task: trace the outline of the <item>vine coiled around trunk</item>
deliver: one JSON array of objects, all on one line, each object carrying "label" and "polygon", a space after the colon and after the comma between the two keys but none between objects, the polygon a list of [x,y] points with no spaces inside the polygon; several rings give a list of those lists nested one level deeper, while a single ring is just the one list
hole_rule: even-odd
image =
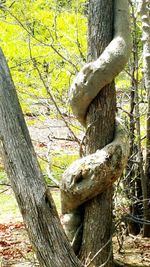
[{"label": "vine coiled around trunk", "polygon": [[[66,170],[63,176],[61,186],[61,200],[63,219],[63,223],[65,231],[70,241],[75,247],[73,248],[77,251],[80,244],[74,243],[75,237],[80,227],[82,221],[80,209],[81,205],[104,191],[109,187],[120,177],[127,162],[129,149],[128,148],[128,135],[124,128],[120,123],[116,123],[116,130],[114,140],[102,149],[96,151],[96,153],[91,154],[76,161]],[[69,101],[73,112],[76,117],[83,126],[87,127],[86,122],[86,116],[88,108],[90,104],[104,86],[112,82],[113,80],[123,69],[128,60],[130,52],[130,46],[129,13],[128,0],[114,0],[114,35],[113,39],[98,59],[85,65],[78,74],[74,80],[69,93]]]}]

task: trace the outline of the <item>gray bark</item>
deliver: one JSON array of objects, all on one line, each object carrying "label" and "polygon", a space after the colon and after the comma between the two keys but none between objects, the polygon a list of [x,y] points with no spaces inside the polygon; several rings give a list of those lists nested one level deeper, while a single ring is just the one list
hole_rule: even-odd
[{"label": "gray bark", "polygon": [[[101,248],[101,251],[90,265],[91,266],[100,266],[105,262],[107,262],[105,266],[108,267],[112,267],[113,264],[112,259],[112,244],[111,240],[112,230],[112,187],[85,204],[85,208],[84,223],[82,244],[80,253],[80,257],[84,262],[88,259],[90,261]],[[115,129],[115,117],[116,103],[114,85],[113,83],[104,87],[90,106],[87,116],[87,125],[91,124],[91,128],[88,134],[87,139],[88,144],[87,149],[87,153],[94,153],[98,149],[102,148],[113,140]],[[96,60],[113,38],[113,0],[105,1],[94,1],[90,1],[89,24],[89,53],[88,60]]]},{"label": "gray bark", "polygon": [[26,226],[28,233],[41,267],[62,267],[81,266],[74,253],[61,226],[53,201],[44,181],[30,138],[23,116],[18,100],[13,82],[8,68],[7,63],[1,50],[0,51],[0,126],[0,142],[6,171],[8,175]]}]

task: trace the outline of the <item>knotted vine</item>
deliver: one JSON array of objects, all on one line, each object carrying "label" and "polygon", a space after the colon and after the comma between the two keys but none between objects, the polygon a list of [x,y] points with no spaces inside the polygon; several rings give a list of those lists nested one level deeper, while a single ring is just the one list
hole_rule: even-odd
[{"label": "knotted vine", "polygon": [[[61,188],[61,200],[63,219],[63,223],[65,231],[76,252],[80,245],[81,240],[76,238],[81,229],[82,220],[82,216],[80,208],[82,204],[103,192],[115,182],[121,175],[126,164],[128,156],[128,136],[122,124],[116,123],[116,128],[114,140],[102,149],[98,150],[94,153],[75,161],[65,172],[62,179]],[[74,80],[69,93],[69,100],[73,113],[81,124],[86,127],[90,127],[86,123],[86,116],[88,108],[90,104],[104,86],[112,82],[115,77],[122,71],[129,57],[130,49],[129,13],[128,9],[128,0],[114,0],[114,35],[113,39],[96,61],[88,63],[83,67]]]}]

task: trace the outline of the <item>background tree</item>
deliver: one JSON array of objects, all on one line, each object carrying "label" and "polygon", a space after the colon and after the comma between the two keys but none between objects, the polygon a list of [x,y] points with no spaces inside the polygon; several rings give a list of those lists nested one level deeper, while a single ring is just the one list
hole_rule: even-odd
[{"label": "background tree", "polygon": [[130,215],[137,219],[137,222],[132,220],[128,220],[129,232],[136,235],[139,234],[141,228],[137,218],[142,219],[143,214],[143,204],[141,203],[142,199],[142,180],[144,182],[144,167],[142,147],[141,119],[141,117],[143,114],[143,109],[141,113],[140,105],[142,101],[142,93],[140,96],[140,85],[141,87],[140,81],[141,79],[140,70],[141,46],[141,31],[139,27],[139,17],[137,11],[137,6],[132,2],[134,1],[129,1],[131,10],[131,24],[132,30],[131,34],[132,38],[132,52],[129,60],[127,72],[128,73],[131,86],[129,90],[129,103],[130,101],[129,110],[129,120],[130,152],[126,172],[124,179],[125,190],[127,197],[129,201],[129,205]]},{"label": "background tree", "polygon": [[[126,175],[125,180],[125,185],[130,184],[130,187],[126,188],[125,189],[127,193],[129,201],[130,216],[128,217],[129,232],[136,235],[140,233],[141,228],[143,227],[143,235],[148,236],[149,230],[144,230],[149,228],[149,207],[148,203],[149,199],[149,190],[148,179],[149,175],[147,174],[149,167],[149,144],[149,125],[148,127],[149,119],[149,98],[148,91],[145,86],[143,82],[143,78],[147,80],[149,75],[148,69],[146,66],[148,66],[147,59],[145,60],[144,54],[148,55],[147,51],[149,50],[149,14],[148,3],[144,1],[140,3],[133,1],[129,1],[131,8],[132,34],[132,52],[129,63],[129,68],[128,73],[131,80],[130,99],[130,107],[128,115],[129,115],[130,127],[129,131],[130,133],[130,154],[128,162]],[[143,39],[142,36],[141,20],[144,26],[143,29]],[[143,48],[143,54],[142,53],[142,38],[144,43]],[[147,129],[145,129],[145,119],[147,122]],[[143,55],[144,59],[144,64],[141,59]],[[138,9],[142,11],[139,15]],[[145,89],[147,90],[147,97],[145,93]],[[144,73],[142,70],[143,66],[144,65]]]},{"label": "background tree", "polygon": [[144,218],[148,223],[144,224],[144,230],[143,235],[146,237],[150,237],[150,206],[149,202],[150,198],[150,10],[149,1],[145,0],[141,3],[141,16],[142,22],[143,36],[142,40],[143,42],[143,49],[144,69],[144,77],[145,87],[147,94],[147,115],[146,122],[147,120],[146,139],[146,154],[145,173],[145,183],[143,186],[144,209]]}]

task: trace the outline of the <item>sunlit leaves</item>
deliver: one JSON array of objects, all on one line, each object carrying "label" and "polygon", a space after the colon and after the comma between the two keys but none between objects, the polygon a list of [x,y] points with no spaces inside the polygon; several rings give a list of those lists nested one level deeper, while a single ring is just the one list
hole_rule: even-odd
[{"label": "sunlit leaves", "polygon": [[1,36],[1,45],[7,58],[20,98],[24,111],[30,109],[38,100],[42,102],[44,98],[46,102],[49,97],[43,83],[39,77],[37,70],[34,65],[32,59],[36,60],[36,65],[42,76],[46,85],[47,85],[57,99],[59,104],[64,107],[63,99],[67,97],[67,91],[74,76],[85,60],[86,50],[86,43],[87,21],[85,14],[84,16],[85,1],[65,1],[49,0],[50,1],[41,0],[36,1],[26,0],[28,1],[20,0],[15,2],[7,1],[5,9],[1,11],[0,16],[1,22],[0,26]]}]

